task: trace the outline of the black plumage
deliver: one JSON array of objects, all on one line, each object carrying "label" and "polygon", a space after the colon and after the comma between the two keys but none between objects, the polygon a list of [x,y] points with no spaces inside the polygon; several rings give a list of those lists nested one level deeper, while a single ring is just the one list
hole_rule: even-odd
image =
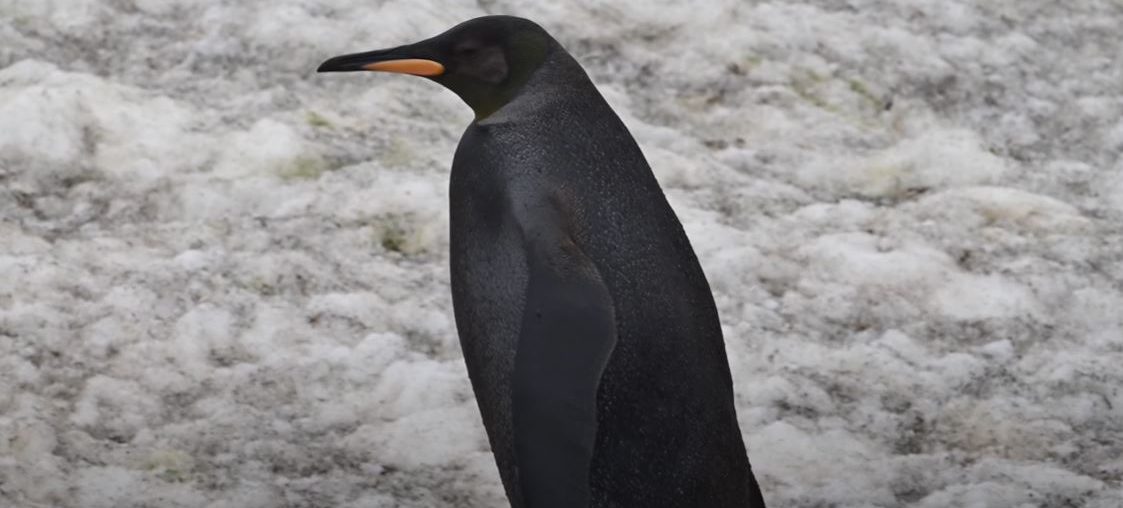
[{"label": "black plumage", "polygon": [[394,49],[344,56],[325,62],[320,71],[387,70],[424,75],[458,93],[476,112],[455,153],[450,181],[451,275],[456,323],[471,380],[507,494],[514,507],[764,507],[763,501],[748,461],[736,417],[731,380],[719,320],[708,284],[685,234],[637,144],[573,57],[539,26],[522,18],[491,16],[468,21],[432,39]]}]

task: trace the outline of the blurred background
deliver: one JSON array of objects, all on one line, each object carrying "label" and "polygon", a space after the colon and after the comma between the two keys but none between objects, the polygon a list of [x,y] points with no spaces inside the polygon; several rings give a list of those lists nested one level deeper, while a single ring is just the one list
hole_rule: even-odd
[{"label": "blurred background", "polygon": [[1123,506],[1123,39],[1123,3],[1107,0],[931,0],[612,2],[297,0],[0,0],[0,505],[16,507],[490,507],[506,505],[457,344],[448,286],[447,173],[458,137],[473,115],[452,93],[422,79],[385,74],[315,75],[315,66],[331,55],[410,43],[484,14],[516,14],[541,22],[575,55],[635,134],[688,232],[713,288],[725,330],[741,424],[757,476],[771,507],[1081,506],[1105,508]]}]

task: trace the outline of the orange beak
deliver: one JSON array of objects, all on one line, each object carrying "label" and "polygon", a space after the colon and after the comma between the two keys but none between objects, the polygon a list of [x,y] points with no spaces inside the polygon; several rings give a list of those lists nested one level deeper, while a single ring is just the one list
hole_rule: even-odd
[{"label": "orange beak", "polygon": [[378,71],[400,73],[428,77],[441,76],[445,71],[444,65],[437,61],[424,57],[429,56],[424,48],[418,48],[414,45],[395,48],[343,55],[329,59],[321,64],[317,72],[328,72]]},{"label": "orange beak", "polygon": [[424,59],[398,59],[396,60],[380,61],[361,66],[363,70],[401,73],[429,77],[442,75],[445,70],[444,66],[438,62]]}]

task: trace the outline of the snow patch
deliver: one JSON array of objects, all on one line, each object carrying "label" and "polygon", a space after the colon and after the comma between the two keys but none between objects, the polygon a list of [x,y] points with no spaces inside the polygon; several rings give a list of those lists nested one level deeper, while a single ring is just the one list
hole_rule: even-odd
[{"label": "snow patch", "polygon": [[996,182],[1007,170],[1007,163],[984,149],[978,136],[968,130],[933,127],[920,132],[917,136],[904,139],[889,148],[858,160],[824,161],[810,167],[801,174],[802,181],[832,185],[843,191],[870,198],[896,198],[911,193]]}]

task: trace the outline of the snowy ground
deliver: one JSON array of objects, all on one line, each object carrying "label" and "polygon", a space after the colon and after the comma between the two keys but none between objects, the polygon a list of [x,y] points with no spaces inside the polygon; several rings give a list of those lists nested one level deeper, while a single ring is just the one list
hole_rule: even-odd
[{"label": "snowy ground", "polygon": [[471,112],[450,93],[415,77],[313,74],[326,56],[410,42],[484,13],[516,13],[541,21],[582,61],[636,135],[687,228],[712,284],[726,330],[743,430],[766,498],[776,507],[1122,506],[1123,489],[1123,3],[1111,0],[924,0],[631,2],[590,0],[553,7],[528,0],[431,1],[407,0],[0,0],[0,507],[502,507],[504,500],[458,349],[448,288],[446,186],[450,156]]}]

